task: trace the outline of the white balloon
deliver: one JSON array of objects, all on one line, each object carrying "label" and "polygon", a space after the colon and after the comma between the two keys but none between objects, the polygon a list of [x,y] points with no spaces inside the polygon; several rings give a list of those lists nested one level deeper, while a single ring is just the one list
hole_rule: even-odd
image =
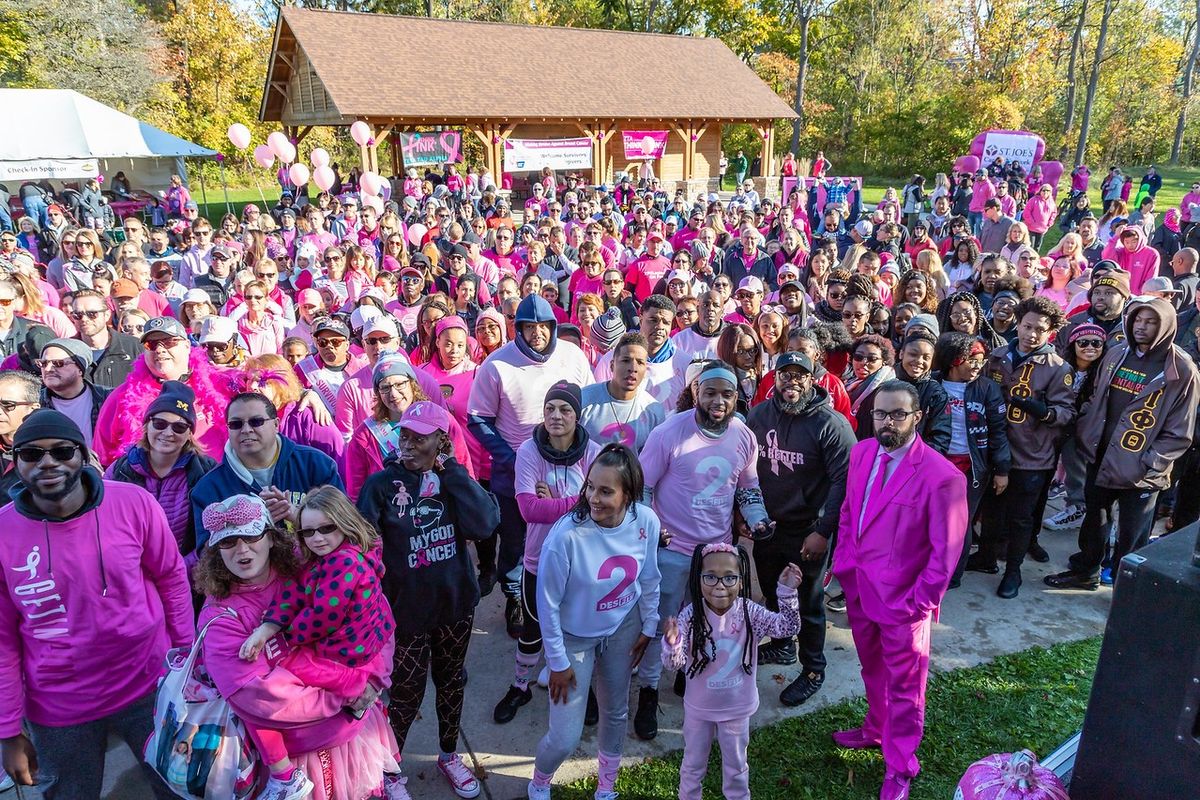
[{"label": "white balloon", "polygon": [[290,143],[285,141],[284,143],[276,153],[282,162],[290,164],[294,162],[297,154],[295,146]]},{"label": "white balloon", "polygon": [[284,147],[290,144],[287,137],[284,133],[276,131],[270,134],[267,138],[267,145],[274,156],[283,160]]},{"label": "white balloon", "polygon": [[335,173],[329,166],[320,166],[312,171],[312,182],[322,191],[329,191],[334,184],[336,179]]},{"label": "white balloon", "polygon": [[350,127],[351,138],[360,146],[365,146],[371,137],[371,132],[369,127],[364,121],[356,121]]},{"label": "white balloon", "polygon": [[291,165],[288,171],[289,178],[292,184],[297,187],[301,187],[308,183],[310,176],[310,172],[307,166],[301,163],[296,163]]},{"label": "white balloon", "polygon": [[230,141],[236,148],[243,150],[247,148],[251,140],[251,132],[244,124],[238,123],[234,123],[229,128],[227,134]]}]

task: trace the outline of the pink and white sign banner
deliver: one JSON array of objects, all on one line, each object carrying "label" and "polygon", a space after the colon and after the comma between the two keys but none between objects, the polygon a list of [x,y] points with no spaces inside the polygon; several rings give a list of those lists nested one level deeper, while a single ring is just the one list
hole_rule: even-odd
[{"label": "pink and white sign banner", "polygon": [[633,160],[658,159],[662,157],[665,151],[668,135],[668,131],[622,131],[622,136],[625,158]]},{"label": "pink and white sign banner", "polygon": [[587,169],[592,168],[592,141],[587,138],[557,139],[553,140],[517,139],[510,138],[504,140],[504,171],[511,172],[537,171],[547,167],[554,170]]}]

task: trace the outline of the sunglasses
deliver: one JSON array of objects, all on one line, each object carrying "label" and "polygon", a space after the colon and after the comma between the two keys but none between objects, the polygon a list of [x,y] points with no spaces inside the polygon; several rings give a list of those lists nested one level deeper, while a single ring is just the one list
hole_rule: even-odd
[{"label": "sunglasses", "polygon": [[261,541],[266,535],[268,531],[265,530],[256,536],[234,536],[222,539],[217,544],[218,548],[222,550],[232,550],[242,543],[253,545]]},{"label": "sunglasses", "polygon": [[176,434],[183,434],[190,430],[190,426],[186,423],[181,421],[171,421],[156,417],[151,419],[151,425],[155,431],[163,431],[169,428]]},{"label": "sunglasses", "polygon": [[1103,348],[1105,345],[1105,341],[1096,339],[1080,339],[1076,342],[1079,347],[1098,348]]},{"label": "sunglasses", "polygon": [[310,538],[315,535],[328,536],[334,533],[338,530],[338,526],[332,523],[312,528],[302,528],[297,530],[297,534],[300,538],[305,539]]},{"label": "sunglasses", "polygon": [[264,300],[266,295],[259,294],[253,295],[245,295],[245,300]]},{"label": "sunglasses", "polygon": [[225,256],[214,254],[211,256],[211,260],[218,261],[225,261],[230,260],[230,256]]},{"label": "sunglasses", "polygon": [[89,240],[77,240],[75,243],[76,247],[83,247],[94,248],[95,247],[94,243]]},{"label": "sunglasses", "polygon": [[211,342],[203,344],[207,350],[225,351],[234,346],[232,342]]},{"label": "sunglasses", "polygon": [[9,307],[15,302],[16,298],[0,298],[0,306],[5,307]]},{"label": "sunglasses", "polygon": [[364,340],[365,344],[370,344],[374,346],[382,346],[394,341],[395,337],[389,336],[383,337],[371,337]]},{"label": "sunglasses", "polygon": [[96,319],[103,316],[108,312],[101,310],[91,310],[89,311],[72,311],[71,315],[74,319],[79,320],[86,318],[89,319]]},{"label": "sunglasses", "polygon": [[73,359],[67,358],[65,359],[35,359],[34,363],[39,369],[43,370],[47,368],[56,369],[60,369],[69,364],[74,363]]},{"label": "sunglasses", "polygon": [[256,430],[260,428],[270,420],[270,418],[264,417],[254,417],[247,420],[235,419],[228,420],[227,425],[230,430],[235,431],[241,431],[247,424],[251,428]]},{"label": "sunglasses", "polygon": [[156,351],[162,349],[170,349],[184,342],[184,339],[176,337],[169,337],[150,340],[143,342],[144,349],[148,351]]},{"label": "sunglasses", "polygon": [[255,277],[261,280],[271,279],[279,277],[277,272],[255,272]]},{"label": "sunglasses", "polygon": [[79,449],[79,445],[73,444],[68,444],[47,448],[28,446],[17,448],[14,452],[15,456],[20,460],[26,463],[32,464],[40,462],[48,453],[54,461],[62,463],[71,460]]}]

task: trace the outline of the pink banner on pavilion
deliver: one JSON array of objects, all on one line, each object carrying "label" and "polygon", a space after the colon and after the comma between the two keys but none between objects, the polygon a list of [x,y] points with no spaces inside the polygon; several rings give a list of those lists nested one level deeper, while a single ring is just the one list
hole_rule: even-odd
[{"label": "pink banner on pavilion", "polygon": [[663,156],[665,149],[669,132],[665,131],[622,131],[622,136],[625,158],[633,160],[658,159]]}]

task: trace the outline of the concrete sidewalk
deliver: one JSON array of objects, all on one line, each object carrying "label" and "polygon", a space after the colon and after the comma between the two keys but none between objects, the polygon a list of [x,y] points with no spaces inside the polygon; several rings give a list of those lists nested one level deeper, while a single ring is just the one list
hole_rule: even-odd
[{"label": "concrete sidewalk", "polygon": [[[947,670],[978,664],[1003,654],[1095,635],[1102,632],[1112,593],[1106,587],[1095,593],[1051,591],[1041,583],[1042,576],[1064,568],[1067,555],[1074,550],[1076,532],[1052,533],[1044,530],[1040,540],[1052,556],[1049,565],[1026,562],[1021,596],[1011,602],[994,596],[999,577],[967,573],[962,588],[949,593],[933,635],[933,668]],[[547,691],[534,687],[534,701],[522,708],[514,721],[503,727],[492,722],[492,710],[511,680],[515,642],[504,633],[501,596],[498,591],[481,603],[468,661],[469,681],[463,721],[463,758],[473,758],[485,780],[483,797],[492,800],[524,799],[536,745],[546,728]],[[827,642],[828,668],[824,689],[800,709],[785,709],[778,703],[779,676],[789,683],[799,668],[765,666],[758,675],[762,704],[753,724],[761,726],[831,704],[862,692],[859,667],[844,614],[830,614]],[[404,758],[410,793],[418,800],[455,797],[436,770],[436,723],[431,685],[423,709],[410,735]],[[628,764],[681,748],[682,701],[671,692],[669,674],[661,691],[660,735],[651,743],[640,742],[629,732],[624,754]],[[151,795],[127,749],[115,742],[109,754],[105,796],[114,800],[150,800]],[[586,729],[580,750],[556,775],[556,784],[595,773],[595,729]],[[15,792],[0,793],[0,800],[11,800]],[[1046,517],[1059,510],[1057,501]],[[636,687],[630,701],[636,705]]]}]

